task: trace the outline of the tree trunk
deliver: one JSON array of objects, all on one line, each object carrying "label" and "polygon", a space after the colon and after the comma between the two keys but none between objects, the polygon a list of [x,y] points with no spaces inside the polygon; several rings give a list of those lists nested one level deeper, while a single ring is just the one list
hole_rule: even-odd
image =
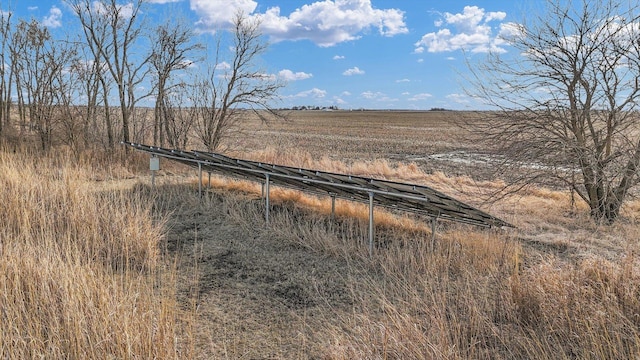
[{"label": "tree trunk", "polygon": [[622,202],[610,193],[610,196],[607,196],[599,202],[598,206],[592,206],[590,213],[593,220],[597,223],[608,225],[614,224],[620,213]]},{"label": "tree trunk", "polygon": [[[123,137],[123,141],[125,142],[129,142],[130,140],[130,129],[129,118],[130,114],[128,109],[124,103],[121,107],[122,125]],[[128,149],[128,146],[127,148],[124,149]]]},{"label": "tree trunk", "polygon": [[105,118],[105,123],[107,130],[108,146],[109,150],[114,148],[114,140],[113,127],[110,115],[110,111],[108,97],[108,89],[105,81],[101,76],[101,81],[103,89]]}]

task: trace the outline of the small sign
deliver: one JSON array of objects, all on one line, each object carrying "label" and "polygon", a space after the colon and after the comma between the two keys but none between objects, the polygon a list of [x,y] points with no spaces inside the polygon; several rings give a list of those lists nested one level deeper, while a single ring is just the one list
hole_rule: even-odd
[{"label": "small sign", "polygon": [[151,157],[150,160],[150,170],[153,171],[157,171],[160,169],[160,165],[159,158],[157,157]]}]

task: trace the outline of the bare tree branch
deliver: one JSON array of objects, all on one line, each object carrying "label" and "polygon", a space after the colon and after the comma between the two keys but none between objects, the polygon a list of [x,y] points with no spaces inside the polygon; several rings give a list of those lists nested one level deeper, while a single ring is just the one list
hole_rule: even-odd
[{"label": "bare tree branch", "polygon": [[[182,82],[171,83],[171,78],[174,73],[187,69],[199,59],[190,59],[189,56],[198,56],[198,52],[204,48],[201,44],[193,42],[194,35],[187,23],[172,20],[158,26],[152,39],[154,46],[150,60],[155,76],[156,99],[154,111],[153,143],[164,147],[165,136],[171,146],[177,147],[182,141],[184,127],[191,127],[181,122],[190,117],[183,117],[172,108],[173,104],[169,98],[171,92],[175,87],[184,92],[187,85]],[[176,122],[179,117],[182,121]]]},{"label": "bare tree branch", "polygon": [[199,81],[194,89],[193,100],[200,113],[195,129],[198,137],[202,143],[210,152],[219,148],[223,139],[229,136],[232,131],[237,130],[247,112],[251,111],[265,121],[268,116],[281,117],[278,113],[270,107],[270,103],[278,98],[278,92],[284,85],[275,78],[268,75],[256,66],[259,56],[267,49],[267,45],[261,41],[261,34],[258,21],[246,17],[242,13],[238,13],[234,21],[233,42],[233,54],[230,63],[222,62],[220,55],[220,42],[218,42],[215,53],[215,66],[209,69],[207,76]]},{"label": "bare tree branch", "polygon": [[600,1],[582,0],[579,6],[548,0],[546,12],[516,27],[516,31],[507,39],[520,55],[510,58],[496,54],[489,55],[486,62],[471,66],[473,76],[468,93],[499,109],[491,113],[483,123],[474,122],[474,130],[504,158],[500,167],[505,171],[516,171],[526,174],[517,181],[526,182],[536,178],[555,179],[570,186],[590,207],[594,220],[611,223],[618,217],[622,205],[630,190],[640,181],[637,170],[640,163],[640,132],[637,104],[640,92],[640,18],[637,5],[628,8],[613,0]]},{"label": "bare tree branch", "polygon": [[[96,59],[103,62],[116,85],[122,121],[122,137],[124,141],[130,141],[131,133],[131,123],[136,103],[143,98],[148,97],[151,93],[136,94],[137,87],[141,84],[149,70],[147,66],[150,56],[148,55],[136,58],[133,50],[142,33],[142,28],[141,10],[146,0],[135,0],[125,5],[120,4],[115,0],[66,0],[80,20],[87,41],[90,45]],[[107,81],[101,79],[102,84],[106,87]]]}]

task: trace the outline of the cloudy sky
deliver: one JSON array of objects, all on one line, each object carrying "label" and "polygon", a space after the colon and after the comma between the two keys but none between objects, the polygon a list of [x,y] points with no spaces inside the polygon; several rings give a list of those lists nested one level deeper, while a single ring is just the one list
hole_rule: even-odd
[{"label": "cloudy sky", "polygon": [[[432,1],[428,0],[176,0],[147,0],[151,2],[150,18],[174,14],[192,24],[198,31],[202,41],[211,41],[215,32],[226,28],[237,9],[261,20],[263,33],[270,44],[268,52],[262,57],[262,63],[267,70],[287,81],[287,86],[283,89],[281,106],[337,106],[344,109],[370,108],[375,109],[429,109],[433,108],[472,109],[482,106],[463,94],[463,77],[466,67],[465,57],[475,62],[491,50],[508,53],[513,49],[499,39],[513,22],[520,22],[535,0],[512,1],[466,0]],[[72,14],[61,0],[27,1],[16,2],[13,9],[18,16],[36,18],[55,31],[60,31],[68,21],[74,21]]]}]

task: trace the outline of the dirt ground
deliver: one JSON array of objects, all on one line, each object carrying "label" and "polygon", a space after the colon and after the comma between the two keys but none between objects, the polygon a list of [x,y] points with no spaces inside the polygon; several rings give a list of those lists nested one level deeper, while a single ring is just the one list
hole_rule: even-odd
[{"label": "dirt ground", "polygon": [[[195,333],[199,359],[311,359],[324,358],[330,339],[327,334],[317,333],[318,329],[340,326],[340,316],[353,310],[354,302],[351,295],[351,284],[368,275],[363,265],[362,272],[354,273],[353,267],[335,258],[316,252],[280,237],[259,218],[251,223],[241,222],[233,213],[242,212],[245,216],[262,208],[263,204],[260,199],[240,200],[234,195],[209,192],[200,200],[194,187],[170,184],[157,186],[156,211],[159,216],[168,216],[166,240],[166,250],[170,256],[178,256],[177,266],[180,278],[178,293],[187,308],[195,301],[197,306],[197,321]],[[139,186],[150,192],[148,185]],[[279,212],[276,205],[273,211]]]}]

